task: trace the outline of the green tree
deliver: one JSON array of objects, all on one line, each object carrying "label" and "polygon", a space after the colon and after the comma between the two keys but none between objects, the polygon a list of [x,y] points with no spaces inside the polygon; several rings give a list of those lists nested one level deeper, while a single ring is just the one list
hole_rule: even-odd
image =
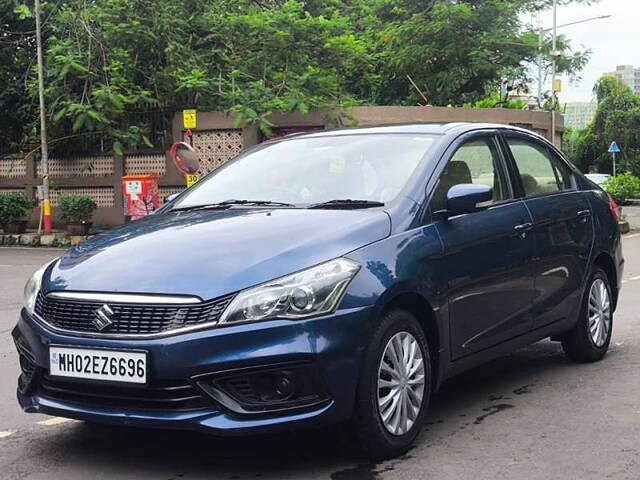
[{"label": "green tree", "polygon": [[616,141],[622,151],[618,156],[618,171],[629,171],[636,175],[640,175],[640,96],[635,95],[631,89],[613,77],[604,77],[596,84],[595,91],[598,101],[597,111],[592,122],[576,142],[573,157],[574,162],[585,172],[594,167],[598,172],[610,173],[612,169],[612,156],[607,152],[612,141]]},{"label": "green tree", "polygon": [[27,99],[26,82],[29,77],[32,55],[35,50],[34,24],[28,9],[21,9],[14,0],[0,0],[0,72],[0,126],[0,153],[17,149],[22,139],[29,136],[30,123],[28,119],[37,116],[37,111],[34,104]]},{"label": "green tree", "polygon": [[[155,109],[179,110],[183,108],[216,109],[235,114],[237,123],[255,124],[267,133],[271,126],[268,117],[272,112],[297,111],[305,115],[311,108],[326,107],[338,122],[347,108],[358,104],[413,105],[424,100],[407,79],[411,76],[432,105],[465,105],[482,101],[488,105],[505,77],[526,84],[530,63],[537,57],[537,34],[521,22],[523,12],[547,8],[553,0],[207,0],[185,4],[168,0],[61,0],[43,3],[47,112],[53,151],[67,153],[95,142],[95,146],[120,154],[149,144],[153,127],[143,113]],[[31,1],[0,0],[2,25],[4,43],[0,44],[0,67],[10,75],[0,81],[3,122],[16,126],[10,134],[24,145],[37,144],[38,127]],[[559,69],[569,72],[580,70],[585,54],[573,51],[561,40],[566,59]],[[562,3],[590,3],[586,0],[566,0]]]}]

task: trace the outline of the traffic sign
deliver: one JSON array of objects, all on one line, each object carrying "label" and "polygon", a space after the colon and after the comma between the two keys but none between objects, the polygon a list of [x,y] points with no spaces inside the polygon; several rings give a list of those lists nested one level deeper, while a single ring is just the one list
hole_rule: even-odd
[{"label": "traffic sign", "polygon": [[185,176],[186,184],[187,188],[191,187],[193,184],[197,183],[200,177],[198,174],[188,174],[186,175]]},{"label": "traffic sign", "polygon": [[621,151],[620,147],[619,147],[615,141],[613,141],[610,146],[608,152],[611,153],[620,153]]},{"label": "traffic sign", "polygon": [[188,110],[183,110],[183,128],[186,129],[197,128],[197,111],[193,109]]}]

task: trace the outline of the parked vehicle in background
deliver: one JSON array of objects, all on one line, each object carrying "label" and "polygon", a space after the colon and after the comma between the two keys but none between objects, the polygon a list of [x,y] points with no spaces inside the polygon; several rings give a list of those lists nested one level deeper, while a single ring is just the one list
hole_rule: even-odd
[{"label": "parked vehicle in background", "polygon": [[584,176],[599,186],[603,188],[604,188],[604,186],[611,177],[611,175],[607,174],[595,173],[597,174],[587,174]]},{"label": "parked vehicle in background", "polygon": [[348,423],[363,449],[373,458],[388,458],[407,451],[428,415],[429,399],[446,378],[545,337],[560,341],[570,359],[585,362],[602,360],[609,346],[624,264],[614,204],[543,138],[524,130],[502,125],[456,124],[410,125],[340,130],[290,136],[256,146],[207,176],[155,214],[98,235],[36,272],[25,288],[24,308],[13,334],[20,356],[19,402],[25,411],[114,424],[202,430],[220,435],[242,435]]}]

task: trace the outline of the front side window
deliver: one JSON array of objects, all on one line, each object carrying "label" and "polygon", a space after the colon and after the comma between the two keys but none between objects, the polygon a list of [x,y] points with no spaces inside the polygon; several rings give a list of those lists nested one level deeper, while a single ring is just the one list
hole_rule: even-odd
[{"label": "front side window", "polygon": [[293,139],[262,146],[225,165],[189,190],[177,202],[175,207],[180,208],[223,202],[231,199],[279,202],[301,205],[348,199],[381,202],[386,203],[394,199],[401,191],[420,162],[439,140],[438,135],[410,134],[357,134]]},{"label": "front side window", "polygon": [[449,161],[441,176],[432,201],[432,211],[442,210],[446,208],[446,200],[449,189],[456,185],[463,184],[481,184],[493,188],[493,202],[498,202],[510,199],[511,196],[498,153],[495,145],[491,138],[482,138],[465,143],[457,150]]},{"label": "front side window", "polygon": [[543,195],[572,189],[571,170],[560,160],[551,155],[549,151],[543,146],[526,140],[516,139],[506,139],[510,148],[521,179],[525,194],[528,197]]}]

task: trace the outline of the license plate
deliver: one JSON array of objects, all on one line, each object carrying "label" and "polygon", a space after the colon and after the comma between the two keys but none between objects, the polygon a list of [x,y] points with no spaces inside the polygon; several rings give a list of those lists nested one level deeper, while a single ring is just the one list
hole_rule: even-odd
[{"label": "license plate", "polygon": [[121,351],[60,347],[50,346],[50,375],[62,377],[143,384],[147,383],[147,354],[143,352]]}]

